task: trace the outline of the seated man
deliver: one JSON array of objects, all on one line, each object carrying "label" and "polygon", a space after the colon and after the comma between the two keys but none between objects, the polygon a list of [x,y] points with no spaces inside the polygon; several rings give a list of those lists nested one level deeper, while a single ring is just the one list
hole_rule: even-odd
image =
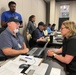
[{"label": "seated man", "polygon": [[45,40],[43,36],[44,36],[43,29],[44,31],[45,24],[43,22],[39,22],[38,26],[39,27],[35,29],[31,35],[32,35],[32,37],[29,42],[30,47],[34,47],[38,46],[39,41],[40,42],[44,42]]},{"label": "seated man", "polygon": [[53,31],[55,31],[55,28],[56,24],[52,24],[51,29]]},{"label": "seated man", "polygon": [[49,35],[52,31],[51,30],[51,23],[50,25],[49,23],[47,29]]},{"label": "seated man", "polygon": [[22,36],[18,31],[19,31],[19,27],[20,25],[19,20],[13,17],[9,18],[9,19],[7,23],[8,27],[0,34],[0,56],[1,58],[5,58],[5,59],[13,57],[18,55],[27,53],[29,50],[26,46],[24,42],[24,40]]},{"label": "seated man", "polygon": [[47,25],[44,26],[44,30],[43,33],[44,31],[44,36],[47,36],[48,35],[47,26]]}]

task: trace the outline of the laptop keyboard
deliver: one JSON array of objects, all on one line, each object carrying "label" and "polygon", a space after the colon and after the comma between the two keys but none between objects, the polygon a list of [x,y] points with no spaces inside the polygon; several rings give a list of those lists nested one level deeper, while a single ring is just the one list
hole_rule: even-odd
[{"label": "laptop keyboard", "polygon": [[40,48],[34,48],[28,52],[27,55],[39,56],[42,52],[43,50]]},{"label": "laptop keyboard", "polygon": [[26,54],[31,55],[36,51],[37,51],[38,48],[34,48],[31,50]]},{"label": "laptop keyboard", "polygon": [[35,56],[37,56],[41,54],[42,50],[39,48],[32,54]]}]

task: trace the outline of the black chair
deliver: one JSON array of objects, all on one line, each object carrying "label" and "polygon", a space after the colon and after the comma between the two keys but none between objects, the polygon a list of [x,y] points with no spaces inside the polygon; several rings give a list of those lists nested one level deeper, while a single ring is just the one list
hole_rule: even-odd
[{"label": "black chair", "polygon": [[4,28],[0,28],[0,33],[4,31],[6,29]]}]

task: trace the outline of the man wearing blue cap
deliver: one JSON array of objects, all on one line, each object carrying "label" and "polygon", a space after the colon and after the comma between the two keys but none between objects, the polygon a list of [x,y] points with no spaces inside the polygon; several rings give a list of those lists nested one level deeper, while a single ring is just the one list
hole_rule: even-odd
[{"label": "man wearing blue cap", "polygon": [[0,57],[5,58],[5,59],[13,57],[18,55],[27,53],[29,50],[26,46],[24,42],[24,40],[22,36],[18,31],[19,31],[19,27],[20,25],[19,20],[13,17],[9,18],[9,19],[7,23],[7,27],[0,35]]},{"label": "man wearing blue cap", "polygon": [[30,47],[37,47],[40,41],[41,42],[45,42],[47,40],[44,39],[44,35],[43,31],[45,26],[44,22],[39,22],[38,25],[38,27],[33,31],[31,35],[32,37],[29,42]]}]

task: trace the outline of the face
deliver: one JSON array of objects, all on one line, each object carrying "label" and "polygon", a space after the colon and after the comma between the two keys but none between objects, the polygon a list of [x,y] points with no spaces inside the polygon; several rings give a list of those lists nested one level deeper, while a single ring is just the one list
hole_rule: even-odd
[{"label": "face", "polygon": [[61,33],[64,37],[67,37],[67,34],[71,31],[63,25],[62,25],[60,29]]},{"label": "face", "polygon": [[35,22],[36,18],[34,17],[33,16],[32,21]]},{"label": "face", "polygon": [[39,26],[39,28],[42,32],[44,30],[44,26]]},{"label": "face", "polygon": [[47,28],[47,26],[44,26],[44,30],[48,29]]},{"label": "face", "polygon": [[18,22],[10,22],[8,25],[12,32],[13,31],[16,29],[19,29],[20,23]]},{"label": "face", "polygon": [[51,29],[51,24],[50,27]]},{"label": "face", "polygon": [[11,12],[15,12],[16,8],[16,5],[15,4],[11,4],[9,7]]}]

